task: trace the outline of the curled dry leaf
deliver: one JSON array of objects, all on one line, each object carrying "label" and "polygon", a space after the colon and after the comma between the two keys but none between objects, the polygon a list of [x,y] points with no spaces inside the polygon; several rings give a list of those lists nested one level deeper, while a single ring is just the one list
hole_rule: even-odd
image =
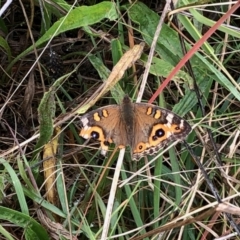
[{"label": "curled dry leaf", "polygon": [[58,136],[61,130],[61,128],[60,127],[56,127],[55,131],[55,135],[53,139],[48,143],[44,146],[43,155],[43,165],[44,175],[46,183],[45,186],[47,198],[49,202],[55,205],[58,205],[58,201],[56,193],[55,185],[56,179],[55,173],[56,169],[56,161],[55,156],[57,151],[58,143]]}]

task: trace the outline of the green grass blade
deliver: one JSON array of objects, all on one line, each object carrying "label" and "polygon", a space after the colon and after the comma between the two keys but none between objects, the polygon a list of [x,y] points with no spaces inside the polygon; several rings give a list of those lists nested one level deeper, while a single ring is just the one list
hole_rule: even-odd
[{"label": "green grass blade", "polygon": [[16,191],[17,197],[18,197],[18,201],[20,205],[21,211],[27,215],[29,215],[29,211],[28,207],[23,190],[21,183],[17,175],[12,167],[5,159],[1,158],[0,159],[0,163],[5,167],[9,174],[11,178],[11,181]]}]

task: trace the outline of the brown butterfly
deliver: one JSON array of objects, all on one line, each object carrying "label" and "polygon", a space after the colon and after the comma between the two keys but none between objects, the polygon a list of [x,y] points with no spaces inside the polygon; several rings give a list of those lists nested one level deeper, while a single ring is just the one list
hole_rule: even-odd
[{"label": "brown butterfly", "polygon": [[170,111],[148,103],[133,103],[129,97],[126,95],[120,105],[110,105],[96,109],[86,114],[81,117],[82,128],[80,134],[84,139],[92,138],[100,141],[101,152],[104,156],[108,150],[110,143],[115,143],[119,148],[123,148],[129,145],[131,148],[132,160],[138,160],[145,155],[153,155],[155,154],[168,143],[173,141],[185,139],[192,129],[188,122],[174,113]]}]

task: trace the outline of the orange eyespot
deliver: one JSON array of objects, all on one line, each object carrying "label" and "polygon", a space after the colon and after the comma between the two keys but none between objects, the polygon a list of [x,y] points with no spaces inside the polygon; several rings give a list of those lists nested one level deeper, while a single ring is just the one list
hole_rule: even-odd
[{"label": "orange eyespot", "polygon": [[148,148],[148,143],[140,142],[136,147],[133,152],[134,153],[140,153],[144,151]]}]

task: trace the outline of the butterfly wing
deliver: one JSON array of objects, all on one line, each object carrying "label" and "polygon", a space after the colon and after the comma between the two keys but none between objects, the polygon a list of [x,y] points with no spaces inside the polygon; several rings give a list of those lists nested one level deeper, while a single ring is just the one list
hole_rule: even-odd
[{"label": "butterfly wing", "polygon": [[127,139],[128,139],[124,124],[121,117],[120,105],[110,105],[105,107],[99,108],[90,112],[86,114],[81,117],[82,127],[80,134],[84,139],[93,138],[100,141],[101,152],[104,156],[108,149],[109,143],[115,143],[116,146],[121,147],[128,145]]},{"label": "butterfly wing", "polygon": [[188,122],[183,119],[177,115],[170,111],[150,104],[140,103],[136,103],[134,106],[135,117],[134,120],[134,130],[135,136],[134,141],[132,145],[132,156],[133,160],[138,160],[142,157],[147,154],[152,155],[156,154],[161,148],[170,142],[178,140],[183,140],[191,131],[191,127]]}]

